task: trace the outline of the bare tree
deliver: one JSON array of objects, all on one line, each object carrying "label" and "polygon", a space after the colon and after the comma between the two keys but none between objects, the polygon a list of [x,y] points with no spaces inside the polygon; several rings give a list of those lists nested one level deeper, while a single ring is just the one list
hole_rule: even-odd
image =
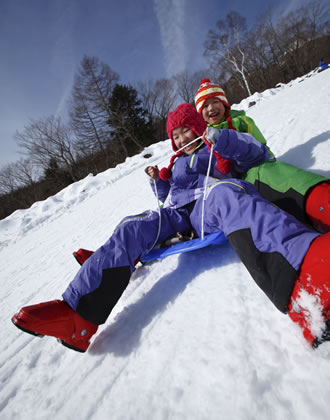
[{"label": "bare tree", "polygon": [[174,107],[176,102],[176,96],[174,82],[173,80],[165,79],[161,79],[156,81],[150,80],[145,83],[140,83],[138,86],[138,92],[142,100],[142,106],[147,112],[148,117],[155,129],[156,136],[160,138],[167,137],[166,130],[166,124],[167,116]]},{"label": "bare tree", "polygon": [[141,99],[143,108],[147,111],[147,115],[150,121],[153,121],[156,114],[156,106],[157,98],[155,86],[155,81],[151,79],[150,79],[145,82],[139,82],[137,85],[137,91]]},{"label": "bare tree", "polygon": [[166,120],[168,115],[173,108],[175,104],[176,98],[175,92],[174,85],[172,81],[168,79],[161,79],[156,81],[155,86],[155,91],[157,99],[156,100],[155,109],[156,113],[161,119]]},{"label": "bare tree", "polygon": [[19,187],[19,183],[16,176],[15,171],[15,164],[7,164],[0,169],[0,195],[3,195],[12,193]]},{"label": "bare tree", "polygon": [[262,66],[266,68],[271,65],[275,65],[280,70],[283,81],[284,79],[284,74],[283,67],[281,61],[281,57],[283,57],[285,53],[285,48],[281,39],[281,37],[273,23],[272,8],[263,17],[259,19],[259,24],[255,32],[258,46],[254,45],[256,46],[255,50],[259,56],[263,56],[263,61]]},{"label": "bare tree", "polygon": [[202,70],[192,74],[187,71],[183,71],[173,76],[173,78],[176,88],[176,92],[181,101],[189,103],[194,104],[195,95],[200,85],[201,80],[207,77],[211,77],[209,70]]},{"label": "bare tree", "polygon": [[224,58],[230,62],[236,71],[240,74],[245,88],[248,94],[251,95],[251,93],[246,75],[245,60],[245,54],[242,42],[247,30],[246,25],[246,19],[238,14],[237,12],[231,11],[227,15],[225,20],[218,20],[216,24],[216,30],[210,30],[208,33],[208,38],[204,44],[205,48],[205,54],[213,58],[214,63],[218,63],[220,58]]},{"label": "bare tree", "polygon": [[14,165],[14,169],[16,178],[20,186],[31,186],[36,183],[38,179],[40,176],[40,170],[38,173],[38,168],[34,165],[30,159],[19,159]]},{"label": "bare tree", "polygon": [[309,40],[309,26],[307,17],[304,8],[300,8],[283,17],[277,25],[277,32],[282,42],[282,48],[285,52],[281,58],[284,63],[288,63],[292,68],[297,70],[301,75],[308,70],[304,67],[304,63],[302,57],[303,47]]},{"label": "bare tree", "polygon": [[310,27],[310,39],[313,39],[330,34],[330,10],[329,3],[319,0],[311,2],[307,5],[307,10]]},{"label": "bare tree", "polygon": [[[257,91],[271,87],[280,82],[286,82],[311,70],[315,67],[317,51],[316,45],[321,45],[320,37],[329,33],[329,7],[321,1],[314,1],[283,16],[278,20],[274,19],[272,8],[257,18],[258,23],[249,31],[244,31],[244,37],[240,36],[240,46],[245,58],[244,65],[246,77],[250,90]],[[234,97],[239,93],[233,81],[245,88],[242,77],[238,77],[239,73],[228,67],[227,55],[223,54],[221,58],[213,57],[212,66],[217,68],[222,81],[230,81],[228,91],[235,91]],[[239,57],[240,53],[237,49],[235,56]],[[231,51],[235,54],[235,47]]]},{"label": "bare tree", "polygon": [[[270,73],[270,69],[276,68],[282,82],[284,82],[310,71],[315,64],[307,50],[313,50],[313,44],[316,39],[321,37],[329,32],[329,7],[322,1],[316,0],[281,17],[281,19],[275,22],[271,9],[264,15],[258,18],[259,23],[257,27],[254,31],[249,33],[246,44],[248,49],[254,49],[255,55],[248,54],[253,68],[255,63],[253,59],[257,57],[261,59],[260,63],[263,68],[267,69],[268,75],[263,70],[263,75],[270,80],[269,77]],[[309,43],[308,49],[305,47]]]},{"label": "bare tree", "polygon": [[101,151],[104,155],[105,159],[108,159],[108,150],[107,146],[111,139],[111,128],[108,122],[111,115],[109,108],[109,101],[111,97],[113,89],[119,79],[119,75],[110,68],[110,66],[104,63],[95,57],[84,56],[80,64],[79,70],[75,77],[72,93],[70,115],[72,126],[77,137],[77,145],[81,154],[86,155]]},{"label": "bare tree", "polygon": [[300,75],[310,70],[310,64],[306,58],[305,49],[302,47],[309,42],[313,43],[315,39],[329,32],[329,6],[320,1],[314,1],[293,11],[282,17],[277,26],[277,31],[282,41],[285,53],[282,57],[284,61],[289,63]]},{"label": "bare tree", "polygon": [[70,129],[61,122],[60,118],[52,116],[36,121],[32,119],[24,128],[23,132],[16,132],[15,136],[16,140],[24,155],[28,156],[33,164],[42,169],[46,170],[51,160],[56,161],[58,165],[66,170],[71,176],[73,180],[77,180],[76,174],[77,168],[74,151],[73,142]]}]

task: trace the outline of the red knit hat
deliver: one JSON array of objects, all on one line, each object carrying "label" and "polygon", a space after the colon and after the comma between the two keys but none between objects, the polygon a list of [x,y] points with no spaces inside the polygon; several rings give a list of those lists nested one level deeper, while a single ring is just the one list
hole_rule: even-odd
[{"label": "red knit hat", "polygon": [[169,138],[171,138],[172,146],[173,150],[176,151],[178,150],[173,139],[172,134],[173,130],[179,127],[184,126],[188,127],[194,131],[197,136],[201,136],[207,127],[207,125],[203,118],[196,110],[194,106],[188,103],[184,103],[180,105],[174,110],[168,116],[166,127]]},{"label": "red knit hat", "polygon": [[230,110],[230,106],[228,102],[223,89],[219,85],[212,83],[208,78],[201,80],[199,89],[196,93],[195,98],[195,105],[198,112],[201,113],[205,101],[211,98],[216,98],[225,105],[226,110]]},{"label": "red knit hat", "polygon": [[[173,151],[177,151],[178,149],[174,142],[172,134],[173,130],[179,127],[184,126],[188,127],[194,131],[197,136],[202,136],[207,126],[207,125],[202,116],[196,110],[193,105],[186,103],[180,105],[172,112],[168,116],[166,128],[168,134],[171,139]],[[225,173],[223,174],[230,172],[232,167],[231,161],[227,159],[222,158],[219,153],[213,152],[213,153],[217,160],[217,166],[220,172]],[[171,157],[169,167],[160,169],[159,176],[162,180],[167,181],[172,176],[171,169],[173,167],[175,159],[184,153],[180,151]]]},{"label": "red knit hat", "polygon": [[[172,134],[173,130],[179,127],[184,126],[189,127],[198,137],[202,135],[207,127],[207,125],[204,120],[202,116],[197,112],[194,106],[188,103],[183,103],[168,115],[166,127],[168,135],[171,140],[173,150],[176,152],[178,149],[174,142]],[[169,166],[166,168],[162,168],[159,173],[159,177],[163,180],[167,180],[172,176],[171,169],[174,164],[175,159],[183,154],[181,150],[171,157]]]}]

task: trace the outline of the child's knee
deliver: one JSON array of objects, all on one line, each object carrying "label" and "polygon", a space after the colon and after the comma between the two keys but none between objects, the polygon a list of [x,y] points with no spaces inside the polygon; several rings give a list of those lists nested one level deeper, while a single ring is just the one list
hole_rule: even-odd
[{"label": "child's knee", "polygon": [[322,232],[330,232],[330,183],[326,182],[322,182],[322,183],[315,186],[309,191],[306,201],[305,208],[306,213],[315,228]]}]

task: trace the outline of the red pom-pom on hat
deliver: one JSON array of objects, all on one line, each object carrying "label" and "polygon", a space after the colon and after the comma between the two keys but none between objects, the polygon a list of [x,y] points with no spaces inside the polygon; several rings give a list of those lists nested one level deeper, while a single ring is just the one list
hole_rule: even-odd
[{"label": "red pom-pom on hat", "polygon": [[180,151],[171,157],[169,166],[166,168],[167,167],[162,168],[159,172],[159,177],[164,181],[166,181],[170,179],[172,175],[171,168],[173,167],[175,159],[178,157],[180,157],[183,153],[184,152]]},{"label": "red pom-pom on hat", "polygon": [[166,181],[170,179],[172,175],[171,169],[165,167],[163,168],[159,171],[159,175],[160,179],[163,179],[161,180]]}]

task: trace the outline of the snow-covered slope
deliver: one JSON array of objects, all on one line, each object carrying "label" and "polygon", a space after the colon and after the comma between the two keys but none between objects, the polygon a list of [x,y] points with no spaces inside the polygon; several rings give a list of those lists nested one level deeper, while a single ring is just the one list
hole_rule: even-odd
[{"label": "snow-covered slope", "polygon": [[[78,268],[71,251],[81,247],[94,249],[104,242],[122,217],[157,206],[143,170],[148,164],[160,162],[166,154],[171,152],[169,140],[150,146],[143,154],[128,159],[125,163],[94,177],[90,176],[42,202],[35,203],[30,209],[16,212],[0,222],[0,270],[1,274],[0,309],[2,332],[0,360],[1,370],[0,419],[71,419],[152,420],[179,419],[200,420],[311,419],[324,420],[329,418],[330,368],[330,342],[313,351],[305,343],[297,327],[271,304],[255,284],[229,244],[175,256],[137,268],[126,291],[105,325],[101,327],[88,352],[83,354],[70,351],[51,338],[36,338],[19,331],[10,321],[12,314],[21,306],[59,298]],[[279,159],[330,177],[330,70],[255,95],[234,107],[244,109],[255,120]],[[257,103],[251,109],[246,106],[253,98]],[[148,160],[143,156],[148,153],[153,155]]]}]

